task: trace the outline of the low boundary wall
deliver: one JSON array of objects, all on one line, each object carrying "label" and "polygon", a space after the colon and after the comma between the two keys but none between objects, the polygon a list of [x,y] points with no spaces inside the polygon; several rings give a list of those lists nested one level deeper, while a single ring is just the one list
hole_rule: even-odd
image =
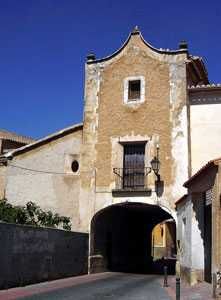
[{"label": "low boundary wall", "polygon": [[14,224],[0,223],[0,289],[3,289],[17,286],[21,286],[34,283],[77,275],[86,274],[88,270],[88,234],[86,233],[73,232],[56,229],[44,228],[39,228]]}]

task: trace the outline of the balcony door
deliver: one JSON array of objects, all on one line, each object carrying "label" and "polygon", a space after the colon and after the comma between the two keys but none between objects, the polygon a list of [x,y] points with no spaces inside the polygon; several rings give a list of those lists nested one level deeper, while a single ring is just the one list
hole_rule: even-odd
[{"label": "balcony door", "polygon": [[123,188],[135,189],[144,188],[144,178],[145,164],[144,160],[145,154],[145,143],[138,143],[136,144],[125,144],[124,147],[124,158],[123,179]]}]

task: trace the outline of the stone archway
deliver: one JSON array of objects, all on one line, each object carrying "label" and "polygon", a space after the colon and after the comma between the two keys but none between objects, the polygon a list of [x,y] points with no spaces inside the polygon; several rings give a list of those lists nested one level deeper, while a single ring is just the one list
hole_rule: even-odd
[{"label": "stone archway", "polygon": [[102,272],[104,271],[149,273],[153,273],[153,261],[151,256],[152,238],[152,231],[155,225],[165,220],[173,218],[172,215],[157,205],[131,202],[124,202],[126,203],[115,204],[107,207],[97,212],[92,219],[91,223],[90,246],[89,269],[90,273]]}]

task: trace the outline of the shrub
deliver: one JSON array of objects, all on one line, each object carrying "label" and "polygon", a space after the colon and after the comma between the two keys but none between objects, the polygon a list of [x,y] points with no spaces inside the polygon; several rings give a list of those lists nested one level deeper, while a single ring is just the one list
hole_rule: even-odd
[{"label": "shrub", "polygon": [[2,199],[0,202],[0,220],[5,222],[12,223],[30,225],[40,227],[40,226],[47,227],[58,228],[56,227],[62,226],[63,229],[67,230],[71,230],[71,223],[69,217],[61,216],[56,213],[54,214],[50,211],[44,211],[38,206],[34,203],[30,201],[24,206],[13,206],[12,204],[8,203],[6,199]]}]

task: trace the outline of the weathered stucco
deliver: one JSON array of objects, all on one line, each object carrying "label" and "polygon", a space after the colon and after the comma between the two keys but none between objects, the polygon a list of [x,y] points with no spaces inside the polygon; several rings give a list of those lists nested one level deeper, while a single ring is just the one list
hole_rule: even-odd
[{"label": "weathered stucco", "polygon": [[[211,274],[216,274],[216,272],[220,270],[220,248],[220,177],[220,172],[219,167],[212,163],[200,171],[188,184],[188,196],[177,205],[177,211],[178,227],[177,229],[178,237],[181,241],[181,251],[180,260],[182,272],[182,276],[188,280],[192,285],[200,281],[206,280],[208,281]],[[185,230],[186,235],[182,237],[183,223],[183,219],[186,218]],[[208,212],[211,208],[212,218],[208,216]]]},{"label": "weathered stucco", "polygon": [[15,205],[23,205],[29,201],[32,201],[39,205],[42,209],[49,210],[71,218],[72,224],[72,228],[78,229],[79,215],[79,185],[80,178],[79,173],[75,174],[71,171],[71,167],[72,157],[78,158],[79,156],[82,138],[82,132],[80,129],[79,131],[69,134],[37,148],[14,157],[13,161],[9,161],[7,169],[6,198]]},{"label": "weathered stucco", "polygon": [[221,236],[221,212],[220,208],[221,204],[220,200],[221,190],[221,164],[219,163],[217,167],[217,171],[216,175],[211,184],[212,192],[212,273],[215,274],[220,271],[221,267],[221,242],[220,244]]},{"label": "weathered stucco", "polygon": [[191,284],[196,284],[199,280],[203,280],[204,258],[203,234],[202,230],[203,214],[203,206],[200,197],[202,196],[199,194],[190,194],[181,205],[179,204],[177,208],[177,238],[180,242],[180,248],[178,253],[179,257],[179,261],[181,269],[181,277]]},{"label": "weathered stucco", "polygon": [[5,166],[1,166],[0,169],[0,199],[3,199],[5,196],[5,191],[6,175],[6,168]]},{"label": "weathered stucco", "polygon": [[191,105],[190,110],[191,138],[192,160],[192,173],[193,175],[196,171],[210,160],[217,158],[221,156],[221,145],[220,141],[221,131],[221,117],[220,119],[221,111],[221,104],[209,104],[195,105]]},{"label": "weathered stucco", "polygon": [[[174,202],[183,193],[182,182],[188,178],[187,120],[186,103],[186,53],[173,54],[158,53],[146,46],[139,35],[132,35],[126,46],[114,57],[108,60],[86,65],[85,101],[84,118],[83,141],[81,158],[83,171],[82,175],[81,188],[82,223],[85,229],[90,227],[90,220],[97,211],[111,204],[127,201],[150,203],[154,204],[158,203],[175,217]],[[120,143],[125,141],[129,142],[146,141],[145,160],[145,165],[149,166],[151,160],[156,153],[156,145],[160,144],[161,177],[164,182],[164,192],[160,200],[153,191],[151,197],[144,196],[134,197],[113,197],[112,191],[115,187],[115,180],[113,169],[122,167],[123,161],[123,148]],[[144,78],[145,89],[143,102],[135,103],[125,103],[125,79],[136,76]],[[89,209],[90,218],[86,220],[82,210],[86,205]],[[148,182],[150,187],[154,189],[155,176],[151,174]]]}]

